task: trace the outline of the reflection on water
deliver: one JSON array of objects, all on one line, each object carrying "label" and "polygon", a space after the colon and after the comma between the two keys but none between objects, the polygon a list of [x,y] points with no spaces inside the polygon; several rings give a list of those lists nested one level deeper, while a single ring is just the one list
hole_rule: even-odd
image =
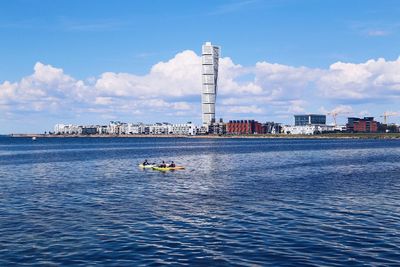
[{"label": "reflection on water", "polygon": [[[400,204],[399,190],[400,142],[395,140],[275,140],[252,139],[246,140],[203,139],[41,139],[35,142],[25,139],[0,138],[0,265],[92,265],[96,264],[121,266],[170,264],[175,265],[284,265],[288,266],[311,265],[396,265],[400,256],[400,241],[398,237]],[[178,165],[186,166],[185,170],[170,172],[143,170],[136,166],[146,158],[151,162],[174,160]]]}]

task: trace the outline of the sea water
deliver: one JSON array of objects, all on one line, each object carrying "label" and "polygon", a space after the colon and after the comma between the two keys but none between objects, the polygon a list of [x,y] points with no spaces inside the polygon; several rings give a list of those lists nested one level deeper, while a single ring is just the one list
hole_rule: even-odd
[{"label": "sea water", "polygon": [[[200,266],[258,266],[294,266],[315,265],[319,266],[400,265],[400,140],[284,139],[204,139],[182,138],[40,138],[36,141],[26,138],[0,138],[0,266],[27,265],[82,265],[133,266],[162,264]],[[187,169],[173,172],[162,172],[137,168],[145,158],[150,162],[173,161]]]}]

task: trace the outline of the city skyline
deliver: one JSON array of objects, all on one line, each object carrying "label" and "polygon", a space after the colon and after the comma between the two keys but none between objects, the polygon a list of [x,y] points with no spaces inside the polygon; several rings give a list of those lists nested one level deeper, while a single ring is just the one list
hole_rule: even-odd
[{"label": "city skyline", "polygon": [[[260,121],[274,121],[291,124],[294,114],[340,112],[347,114],[337,118],[339,123],[344,123],[348,115],[361,116],[373,116],[380,120],[384,112],[397,112],[400,95],[400,50],[395,45],[399,40],[399,19],[400,9],[395,1],[384,1],[380,4],[373,1],[354,1],[350,3],[327,1],[323,3],[316,1],[210,1],[205,9],[201,3],[183,3],[178,1],[158,2],[152,5],[140,2],[120,1],[118,6],[100,2],[59,1],[56,5],[50,1],[31,2],[27,1],[15,1],[1,4],[0,15],[0,34],[6,36],[0,52],[0,134],[20,132],[44,132],[60,122],[78,124],[103,124],[111,120],[152,122],[167,121],[176,123],[190,121],[201,124],[201,45],[208,40],[224,48],[219,64],[217,119],[254,119]],[[400,122],[400,117],[392,116],[387,122]],[[24,9],[24,15],[19,12],[21,5]],[[328,124],[333,119],[328,116]]]}]

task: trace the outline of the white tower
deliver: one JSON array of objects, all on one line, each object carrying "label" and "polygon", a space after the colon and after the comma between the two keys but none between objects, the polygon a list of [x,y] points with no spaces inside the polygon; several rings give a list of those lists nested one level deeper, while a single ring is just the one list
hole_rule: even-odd
[{"label": "white tower", "polygon": [[209,125],[215,121],[215,108],[217,89],[218,72],[218,68],[220,49],[218,46],[213,46],[210,42],[206,42],[202,47],[202,120],[203,124]]}]

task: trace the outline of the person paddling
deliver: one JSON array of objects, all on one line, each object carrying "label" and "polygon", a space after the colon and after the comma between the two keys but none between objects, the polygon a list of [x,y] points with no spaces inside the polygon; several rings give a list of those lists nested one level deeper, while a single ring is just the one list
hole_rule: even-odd
[{"label": "person paddling", "polygon": [[165,162],[163,160],[161,165],[159,165],[159,167],[164,168],[168,167],[167,166]]},{"label": "person paddling", "polygon": [[145,161],[141,164],[144,166],[149,165],[149,164],[146,158]]},{"label": "person paddling", "polygon": [[171,161],[171,164],[167,167],[172,167],[172,168],[177,166],[175,165],[174,161]]}]

